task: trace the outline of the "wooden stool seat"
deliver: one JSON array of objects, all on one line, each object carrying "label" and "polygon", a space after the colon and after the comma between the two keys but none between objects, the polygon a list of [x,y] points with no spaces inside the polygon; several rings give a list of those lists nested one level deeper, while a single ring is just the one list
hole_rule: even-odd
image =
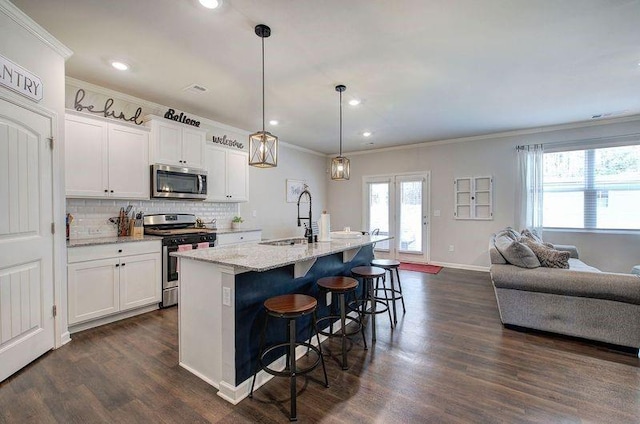
[{"label": "wooden stool seat", "polygon": [[336,292],[345,291],[349,291],[354,289],[358,287],[358,281],[353,278],[349,277],[341,276],[334,276],[332,277],[328,277],[320,278],[317,282],[318,286],[331,291]]},{"label": "wooden stool seat", "polygon": [[301,294],[288,294],[274,297],[268,299],[263,303],[269,313],[283,316],[296,315],[302,315],[314,311],[317,305],[317,300],[313,297]]},{"label": "wooden stool seat", "polygon": [[358,266],[360,267],[355,267],[351,269],[352,274],[362,277],[367,278],[373,278],[382,277],[386,271],[382,268],[374,266]]},{"label": "wooden stool seat", "polygon": [[397,260],[389,259],[375,259],[371,261],[372,266],[386,268],[392,268],[399,267],[401,263]]}]

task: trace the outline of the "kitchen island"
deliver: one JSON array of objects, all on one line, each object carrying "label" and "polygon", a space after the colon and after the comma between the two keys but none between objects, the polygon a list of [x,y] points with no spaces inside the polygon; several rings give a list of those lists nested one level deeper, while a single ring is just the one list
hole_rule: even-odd
[{"label": "kitchen island", "polygon": [[[350,275],[350,269],[356,266],[368,265],[373,258],[373,244],[390,238],[383,236],[367,236],[314,243],[252,243],[173,253],[180,261],[179,328],[179,362],[181,366],[219,389],[218,394],[227,401],[236,404],[248,395],[258,353],[260,333],[264,324],[263,302],[270,297],[288,293],[302,293],[317,297],[319,293],[315,281],[324,276]],[[266,334],[267,343],[281,341],[286,333],[284,323],[281,328],[272,324]],[[309,339],[307,320],[297,327],[299,339]],[[257,388],[271,377],[265,373],[260,373],[256,383]],[[325,301],[319,301],[318,315],[326,314]]]}]

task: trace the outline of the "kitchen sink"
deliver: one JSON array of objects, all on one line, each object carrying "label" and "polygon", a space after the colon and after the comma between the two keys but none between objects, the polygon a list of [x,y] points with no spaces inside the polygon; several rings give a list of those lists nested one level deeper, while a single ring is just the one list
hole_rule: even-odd
[{"label": "kitchen sink", "polygon": [[290,238],[286,239],[282,239],[267,241],[259,243],[260,244],[274,246],[291,246],[307,244],[307,239],[305,238]]}]

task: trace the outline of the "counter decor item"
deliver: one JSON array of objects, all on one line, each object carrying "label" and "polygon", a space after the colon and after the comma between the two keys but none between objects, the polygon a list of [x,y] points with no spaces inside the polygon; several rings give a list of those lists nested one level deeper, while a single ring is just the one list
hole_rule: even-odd
[{"label": "counter decor item", "polygon": [[322,242],[326,242],[331,240],[330,227],[330,215],[325,211],[323,211],[320,218],[318,222],[319,233],[318,237],[318,241]]},{"label": "counter decor item", "polygon": [[242,227],[242,223],[245,221],[239,216],[234,216],[231,223],[232,229],[241,229]]}]

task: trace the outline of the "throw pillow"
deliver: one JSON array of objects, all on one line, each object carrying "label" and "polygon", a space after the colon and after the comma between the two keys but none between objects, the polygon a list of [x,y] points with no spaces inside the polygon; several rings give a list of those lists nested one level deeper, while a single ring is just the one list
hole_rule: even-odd
[{"label": "throw pillow", "polygon": [[543,244],[534,241],[526,237],[522,237],[521,241],[534,252],[542,267],[556,268],[569,269],[569,264],[570,252],[564,251],[559,251],[548,247]]},{"label": "throw pillow", "polygon": [[516,241],[520,236],[517,231],[510,227],[506,227],[505,229],[501,230],[496,233],[496,238],[498,238],[502,236],[506,236],[512,240]]},{"label": "throw pillow", "polygon": [[524,228],[521,232],[521,236],[532,240],[552,249],[554,248],[554,245],[550,243],[544,242],[543,242],[542,238],[538,235],[536,231],[529,231],[531,230]]},{"label": "throw pillow", "polygon": [[512,240],[509,235],[502,235],[495,237],[495,246],[508,263],[525,268],[536,268],[540,266],[540,262],[534,252],[526,245],[516,240]]}]

